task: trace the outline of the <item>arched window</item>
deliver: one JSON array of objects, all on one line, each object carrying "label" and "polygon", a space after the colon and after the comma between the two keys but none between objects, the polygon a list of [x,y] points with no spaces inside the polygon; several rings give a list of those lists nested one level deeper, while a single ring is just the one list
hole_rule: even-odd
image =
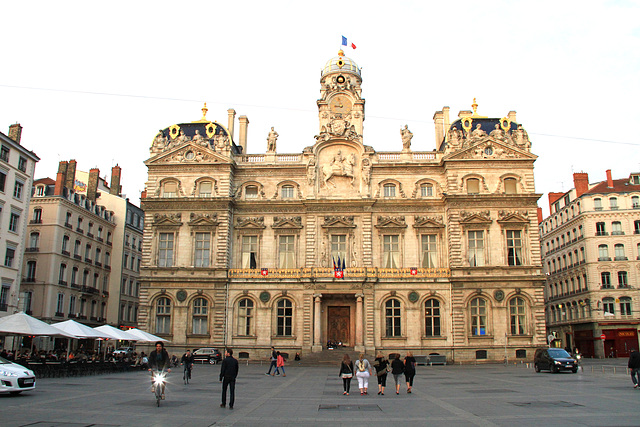
[{"label": "arched window", "polygon": [[425,336],[430,337],[436,337],[441,335],[441,322],[440,301],[432,298],[425,301]]},{"label": "arched window", "polygon": [[433,190],[433,185],[428,183],[424,183],[420,185],[420,196],[423,197],[431,197],[434,195]]},{"label": "arched window", "polygon": [[162,193],[163,197],[172,198],[177,197],[178,195],[178,183],[174,181],[168,181],[170,182],[165,182],[162,187]]},{"label": "arched window", "polygon": [[504,181],[504,186],[505,194],[516,194],[517,192],[517,182],[515,178],[505,178]]},{"label": "arched window", "polygon": [[385,304],[385,314],[386,336],[389,337],[400,337],[402,332],[401,325],[401,306],[400,302],[396,299],[389,299]]},{"label": "arched window", "polygon": [[467,186],[467,193],[470,194],[479,194],[480,184],[480,183],[479,179],[475,178],[470,178],[466,180]]},{"label": "arched window", "polygon": [[626,260],[627,258],[625,255],[624,245],[622,244],[615,244],[614,248],[615,254],[615,260]]},{"label": "arched window", "polygon": [[204,298],[199,297],[195,299],[193,303],[193,314],[192,333],[196,335],[206,335],[208,332],[208,301]]},{"label": "arched window", "polygon": [[640,208],[640,198],[637,196],[632,196],[631,200],[632,202],[632,207],[633,209],[637,209]]},{"label": "arched window", "polygon": [[39,245],[39,238],[40,236],[38,232],[34,232],[30,234],[29,243],[29,248],[31,251],[35,251],[38,249]]},{"label": "arched window", "polygon": [[396,196],[396,185],[392,183],[388,183],[383,185],[383,196],[386,198],[395,198]]},{"label": "arched window", "polygon": [[249,186],[245,187],[245,198],[248,199],[254,199],[258,198],[258,187],[256,186]]},{"label": "arched window", "polygon": [[252,300],[248,298],[244,298],[239,301],[238,306],[238,336],[250,336],[254,335],[254,304]]},{"label": "arched window", "polygon": [[277,330],[276,332],[278,336],[292,336],[292,327],[293,307],[291,301],[283,298],[277,302]]},{"label": "arched window", "polygon": [[613,197],[609,198],[610,209],[613,210],[617,210],[618,208],[617,199],[616,197]]},{"label": "arched window", "polygon": [[628,286],[628,279],[627,272],[625,271],[619,271],[617,275],[618,275],[618,288],[627,288]]},{"label": "arched window", "polygon": [[523,298],[519,297],[513,297],[509,302],[510,328],[512,335],[521,335],[525,334],[526,328],[525,319],[526,321],[525,310],[525,302]]},{"label": "arched window", "polygon": [[608,246],[605,244],[598,246],[598,260],[601,261],[606,261],[610,260],[608,252]]},{"label": "arched window", "polygon": [[612,222],[612,235],[624,235],[624,233],[622,229],[622,226],[620,221],[616,221]]},{"label": "arched window", "polygon": [[155,334],[170,334],[171,328],[171,302],[169,298],[165,297],[162,297],[157,300],[156,307],[156,323]]},{"label": "arched window", "polygon": [[27,262],[27,270],[26,277],[25,281],[30,282],[34,282],[36,277],[36,265],[37,267],[36,261],[31,260]]},{"label": "arched window", "polygon": [[470,310],[471,332],[473,336],[487,335],[487,313],[486,300],[478,297],[471,300],[470,305]]},{"label": "arched window", "polygon": [[198,188],[198,197],[212,197],[213,183],[210,181],[203,181],[199,183]]},{"label": "arched window", "polygon": [[292,185],[283,185],[281,189],[281,198],[283,199],[294,198],[294,186]]},{"label": "arched window", "polygon": [[594,204],[594,209],[597,210],[602,210],[602,201],[600,198],[596,198],[593,200]]}]

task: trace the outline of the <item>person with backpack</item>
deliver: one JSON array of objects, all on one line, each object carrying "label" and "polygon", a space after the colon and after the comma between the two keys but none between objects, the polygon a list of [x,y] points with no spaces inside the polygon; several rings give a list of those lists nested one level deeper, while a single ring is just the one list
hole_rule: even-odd
[{"label": "person with backpack", "polygon": [[349,395],[350,387],[350,383],[353,376],[354,368],[353,362],[351,360],[348,354],[344,354],[340,369],[339,375],[343,380],[343,395]]},{"label": "person with backpack", "polygon": [[368,360],[364,358],[364,353],[361,353],[359,359],[356,363],[356,378],[358,379],[359,387],[361,395],[368,395],[368,387],[369,377],[373,374],[371,365]]}]

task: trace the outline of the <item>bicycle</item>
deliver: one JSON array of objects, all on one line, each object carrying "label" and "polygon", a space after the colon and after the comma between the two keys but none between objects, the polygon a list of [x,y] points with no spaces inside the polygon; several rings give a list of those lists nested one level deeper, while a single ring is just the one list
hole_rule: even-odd
[{"label": "bicycle", "polygon": [[158,408],[164,392],[166,379],[166,373],[164,370],[158,371],[154,370],[152,374],[153,382],[155,389],[155,396]]},{"label": "bicycle", "polygon": [[191,364],[185,362],[184,367],[183,380],[185,384],[189,384],[189,382],[191,378],[191,374],[192,368]]}]

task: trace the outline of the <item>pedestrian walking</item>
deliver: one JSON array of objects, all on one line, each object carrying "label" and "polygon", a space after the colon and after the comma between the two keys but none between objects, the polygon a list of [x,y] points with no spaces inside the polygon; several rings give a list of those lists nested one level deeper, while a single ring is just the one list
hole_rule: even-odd
[{"label": "pedestrian walking", "polygon": [[395,384],[396,390],[396,394],[399,395],[400,383],[400,377],[404,372],[405,366],[402,360],[400,360],[400,354],[396,353],[394,359],[391,364],[392,372],[391,372],[393,376]]},{"label": "pedestrian walking", "polygon": [[350,387],[350,383],[352,379],[354,370],[354,366],[348,354],[344,354],[340,369],[339,375],[343,380],[343,395],[349,395]]},{"label": "pedestrian walking", "polygon": [[411,394],[412,390],[413,382],[415,376],[416,370],[416,361],[411,351],[408,351],[406,356],[404,360],[404,366],[405,364],[404,372],[406,380],[407,388],[407,393]]},{"label": "pedestrian walking", "polygon": [[[268,372],[265,375],[275,375],[275,369],[277,369],[277,353],[274,347],[272,345],[271,349],[270,360],[270,364]],[[274,373],[272,374],[271,371],[273,367],[274,369]]]},{"label": "pedestrian walking", "polygon": [[222,361],[219,379],[222,384],[222,402],[220,407],[224,408],[226,405],[226,400],[227,388],[229,388],[229,409],[233,409],[235,400],[235,385],[239,367],[238,361],[232,357],[234,351],[230,348],[226,350],[224,361]]},{"label": "pedestrian walking", "polygon": [[640,387],[640,354],[637,350],[633,350],[630,354],[628,363],[628,367],[630,371],[631,378],[635,388]]},{"label": "pedestrian walking", "polygon": [[364,353],[360,353],[359,359],[356,363],[356,377],[358,380],[359,387],[361,395],[368,395],[368,384],[370,376],[373,374],[371,365],[368,360],[364,358]]},{"label": "pedestrian walking", "polygon": [[386,382],[388,371],[389,366],[389,362],[384,356],[381,352],[379,352],[374,362],[374,366],[376,370],[377,379],[379,391],[378,390],[378,395],[384,395],[384,390],[386,386]]},{"label": "pedestrian walking", "polygon": [[281,353],[278,350],[276,358],[276,367],[275,374],[278,375],[279,373],[279,369],[282,370],[282,376],[286,378],[285,370],[284,368],[285,360]]}]

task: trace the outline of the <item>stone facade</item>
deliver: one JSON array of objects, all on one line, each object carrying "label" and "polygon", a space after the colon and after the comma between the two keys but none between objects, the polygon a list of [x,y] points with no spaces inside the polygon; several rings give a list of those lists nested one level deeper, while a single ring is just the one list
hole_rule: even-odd
[{"label": "stone facade", "polygon": [[312,146],[304,147],[300,153],[284,154],[277,153],[277,132],[272,128],[266,138],[266,154],[246,154],[246,117],[240,121],[240,143],[234,143],[232,128],[235,111],[230,110],[228,128],[206,119],[174,125],[160,131],[151,144],[146,195],[141,204],[145,213],[140,324],[150,332],[167,337],[176,348],[228,345],[252,358],[263,358],[271,345],[290,352],[318,352],[329,339],[360,351],[440,353],[455,361],[531,359],[534,348],[545,344],[543,285],[533,169],[535,159],[528,137],[511,112],[504,119],[491,119],[472,112],[461,112],[459,119],[449,124],[448,107],[435,114],[437,150],[422,153],[411,149],[412,132],[406,126],[400,130],[397,152],[380,152],[365,144],[363,133],[364,108],[359,67],[343,54],[328,61],[322,72],[319,101],[319,131]]}]

